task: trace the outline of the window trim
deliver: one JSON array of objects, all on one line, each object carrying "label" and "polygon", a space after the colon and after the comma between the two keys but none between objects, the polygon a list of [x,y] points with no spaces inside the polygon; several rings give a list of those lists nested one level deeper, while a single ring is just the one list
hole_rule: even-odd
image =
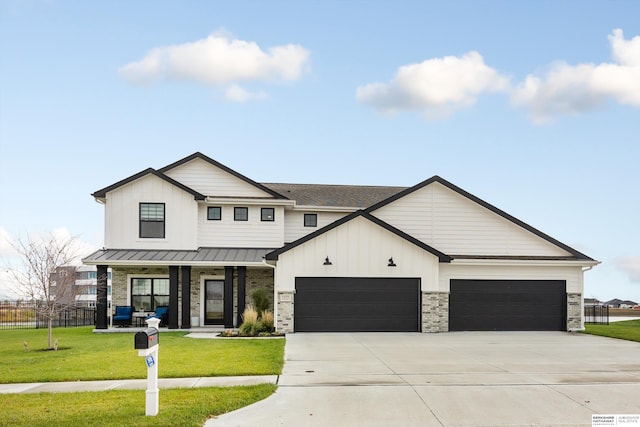
[{"label": "window trim", "polygon": [[[158,202],[139,202],[139,238],[144,239],[166,239],[166,204]],[[163,215],[163,221],[148,221],[150,220],[143,221],[142,216],[142,209],[143,205],[162,205]],[[162,237],[152,236],[154,237],[142,236],[143,232],[142,227],[143,222],[162,222]]]},{"label": "window trim", "polygon": [[[234,221],[244,221],[244,222],[248,221],[249,217],[249,208],[247,207],[234,207]],[[238,212],[240,212],[243,210],[245,213],[246,211],[246,217],[243,219],[238,217]]]},{"label": "window trim", "polygon": [[[262,207],[261,210],[261,222],[275,222],[275,208],[271,207]],[[265,212],[267,211],[270,210],[271,212],[271,219],[265,219]]]},{"label": "window trim", "polygon": [[[303,217],[303,223],[304,227],[317,227],[317,214],[313,213],[305,213]],[[308,224],[307,222],[307,218],[313,218],[313,224]]]},{"label": "window trim", "polygon": [[[220,206],[208,206],[207,209],[207,220],[210,221],[221,221],[222,219],[222,207]],[[218,218],[212,218],[210,212],[215,212],[214,209],[218,209]]]}]

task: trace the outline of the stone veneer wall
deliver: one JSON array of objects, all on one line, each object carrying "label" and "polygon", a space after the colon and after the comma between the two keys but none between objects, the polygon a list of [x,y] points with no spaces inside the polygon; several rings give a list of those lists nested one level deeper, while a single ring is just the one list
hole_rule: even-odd
[{"label": "stone veneer wall", "polygon": [[422,292],[422,333],[428,333],[447,332],[449,329],[448,321],[449,313],[449,293],[445,292]]},{"label": "stone veneer wall", "polygon": [[[265,288],[270,302],[269,308],[273,313],[274,307],[274,276],[273,269],[268,268],[266,269],[257,269],[247,268],[246,285],[246,296],[245,298],[246,304],[253,304],[253,300],[251,296],[253,291],[260,288]],[[239,311],[243,312],[244,308]]]},{"label": "stone veneer wall", "polygon": [[578,293],[567,293],[567,331],[583,330],[582,319],[582,294]]},{"label": "stone veneer wall", "polygon": [[279,332],[290,333],[294,333],[294,297],[295,291],[279,291],[277,297],[277,301],[278,315],[276,321],[276,328]]}]

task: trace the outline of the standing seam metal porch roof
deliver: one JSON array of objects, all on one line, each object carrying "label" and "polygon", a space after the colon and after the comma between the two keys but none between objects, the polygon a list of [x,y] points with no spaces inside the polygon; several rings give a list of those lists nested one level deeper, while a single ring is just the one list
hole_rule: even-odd
[{"label": "standing seam metal porch roof", "polygon": [[125,265],[129,263],[136,264],[143,263],[161,265],[186,265],[214,263],[240,264],[261,263],[267,253],[274,251],[277,248],[200,248],[196,250],[147,250],[125,249],[104,249],[96,251],[82,260],[86,264]]}]

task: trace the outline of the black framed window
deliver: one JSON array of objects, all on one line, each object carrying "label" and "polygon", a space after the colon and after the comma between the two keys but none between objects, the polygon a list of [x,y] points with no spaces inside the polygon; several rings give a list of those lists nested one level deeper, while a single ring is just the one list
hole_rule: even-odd
[{"label": "black framed window", "polygon": [[304,226],[307,227],[317,227],[317,214],[304,214]]},{"label": "black framed window", "polygon": [[261,221],[266,222],[271,222],[275,221],[275,209],[273,208],[261,208]]},{"label": "black framed window", "polygon": [[139,238],[165,238],[165,203],[140,203],[139,208]]},{"label": "black framed window", "polygon": [[234,210],[234,221],[248,221],[248,207],[235,207]]},{"label": "black framed window", "polygon": [[169,305],[169,278],[132,278],[131,283],[131,303],[135,311],[155,311],[157,307]]},{"label": "black framed window", "polygon": [[221,220],[221,207],[208,207],[207,212],[207,219],[210,220]]}]

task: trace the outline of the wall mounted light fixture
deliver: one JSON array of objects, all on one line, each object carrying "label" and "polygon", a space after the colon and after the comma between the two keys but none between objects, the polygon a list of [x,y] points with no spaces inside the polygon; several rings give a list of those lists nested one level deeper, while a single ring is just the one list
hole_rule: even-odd
[{"label": "wall mounted light fixture", "polygon": [[397,266],[394,261],[392,257],[390,258],[389,258],[388,262],[388,266],[391,267],[395,267]]},{"label": "wall mounted light fixture", "polygon": [[332,265],[332,263],[328,257],[328,255],[325,259],[324,263],[322,264],[326,266],[328,265]]}]

